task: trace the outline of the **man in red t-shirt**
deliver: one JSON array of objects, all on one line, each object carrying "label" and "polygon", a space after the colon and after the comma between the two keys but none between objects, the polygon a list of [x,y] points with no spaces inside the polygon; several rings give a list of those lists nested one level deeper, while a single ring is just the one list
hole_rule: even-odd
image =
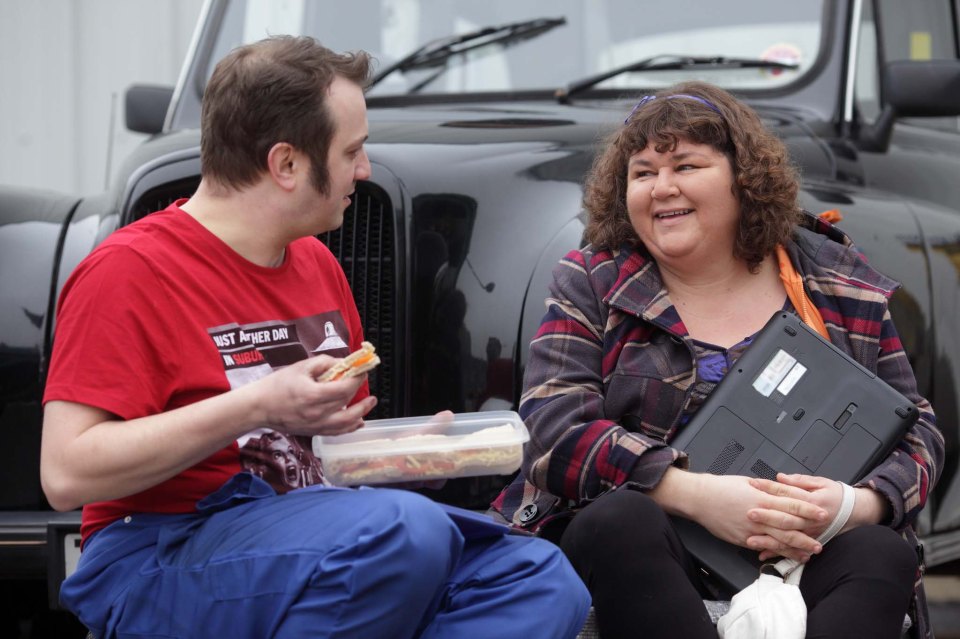
[{"label": "man in red t-shirt", "polygon": [[359,317],[342,269],[315,235],[338,228],[357,182],[370,176],[364,91],[370,68],[367,54],[337,55],[309,38],[281,36],[235,49],[217,65],[204,93],[201,146],[202,180],[195,194],[112,234],[71,275],[60,298],[55,346],[46,392],[40,478],[50,503],[60,511],[83,506],[83,552],[77,571],[64,583],[60,599],[98,636],[173,636],[488,637],[575,637],[590,604],[585,588],[557,548],[541,540],[505,534],[506,528],[471,513],[439,505],[420,495],[398,490],[350,490],[323,485],[321,463],[313,456],[310,437],[355,431],[375,404],[364,377],[325,382],[317,378],[363,341]]}]

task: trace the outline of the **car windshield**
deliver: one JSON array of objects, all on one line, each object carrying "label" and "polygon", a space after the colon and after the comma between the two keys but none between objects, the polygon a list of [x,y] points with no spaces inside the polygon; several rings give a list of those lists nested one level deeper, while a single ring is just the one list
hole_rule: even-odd
[{"label": "car windshield", "polygon": [[[705,80],[733,90],[769,90],[796,82],[813,66],[821,44],[823,3],[815,0],[727,0],[723,2],[672,0],[666,6],[628,0],[355,0],[334,3],[309,0],[231,0],[223,17],[207,71],[207,78],[215,62],[233,47],[279,33],[311,35],[335,51],[364,49],[375,57],[377,80],[369,96],[539,90],[653,88],[685,80]],[[641,64],[661,58],[690,63]]]}]

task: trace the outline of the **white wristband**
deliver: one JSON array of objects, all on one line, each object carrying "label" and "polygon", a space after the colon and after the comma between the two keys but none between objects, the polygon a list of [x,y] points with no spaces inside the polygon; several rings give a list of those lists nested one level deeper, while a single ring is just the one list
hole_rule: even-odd
[{"label": "white wristband", "polygon": [[838,533],[847,523],[855,505],[856,494],[854,489],[846,483],[841,482],[837,482],[842,488],[842,500],[840,508],[834,519],[824,532],[817,539],[823,546]]},{"label": "white wristband", "polygon": [[[836,516],[823,533],[816,540],[823,546],[838,533],[847,523],[855,506],[856,492],[852,487],[842,482],[837,482],[842,487],[842,499],[840,507]],[[798,561],[784,557],[773,566],[785,579],[789,583],[798,584],[801,571],[797,570],[801,565]]]}]

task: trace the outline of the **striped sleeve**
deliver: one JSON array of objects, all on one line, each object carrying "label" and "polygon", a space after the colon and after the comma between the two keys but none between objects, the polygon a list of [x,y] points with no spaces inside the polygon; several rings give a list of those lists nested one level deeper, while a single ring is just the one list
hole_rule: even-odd
[{"label": "striped sleeve", "polygon": [[547,311],[537,334],[531,343],[519,412],[530,430],[531,438],[525,450],[523,469],[525,477],[536,487],[563,498],[579,501],[592,499],[628,481],[655,485],[669,466],[677,461],[677,453],[660,441],[627,431],[616,422],[606,418],[604,408],[604,353],[613,350],[605,342],[607,314],[601,297],[590,283],[598,270],[618,268],[613,260],[598,259],[588,264],[581,252],[573,251],[555,267],[549,296],[546,301]]},{"label": "striped sleeve", "polygon": [[898,530],[915,523],[917,516],[926,503],[927,497],[941,474],[944,457],[944,438],[936,424],[936,420],[929,401],[919,395],[913,371],[902,346],[888,310],[885,314],[880,336],[880,353],[877,365],[877,374],[918,406],[920,413],[918,421],[907,433],[892,453],[857,485],[867,485],[883,494],[889,501],[892,507],[892,520],[887,524]]}]

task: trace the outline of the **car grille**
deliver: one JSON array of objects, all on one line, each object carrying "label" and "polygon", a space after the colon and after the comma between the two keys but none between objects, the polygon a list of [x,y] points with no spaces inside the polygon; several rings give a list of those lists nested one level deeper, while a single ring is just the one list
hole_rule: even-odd
[{"label": "car grille", "polygon": [[199,178],[187,178],[165,184],[159,187],[146,191],[132,206],[129,214],[123,218],[123,225],[140,219],[153,212],[162,210],[177,200],[183,198],[189,198],[196,190],[199,184]]},{"label": "car grille", "polygon": [[[389,196],[379,187],[369,182],[358,182],[351,207],[344,213],[344,222],[340,229],[318,236],[340,262],[355,298],[366,339],[375,345],[382,364],[371,373],[369,379],[371,393],[378,397],[378,404],[367,418],[393,417],[399,408],[399,388],[395,381],[397,307],[396,306],[397,266],[395,232]],[[147,192],[135,203],[127,220],[136,220],[154,211],[162,210],[177,199],[191,196],[198,186],[198,179],[187,179],[165,185]]]},{"label": "car grille", "polygon": [[396,304],[397,276],[396,243],[391,204],[388,195],[380,188],[370,182],[358,182],[352,201],[352,206],[345,212],[342,226],[337,230],[318,236],[330,249],[340,262],[355,298],[366,339],[375,345],[382,364],[372,371],[369,376],[371,392],[378,397],[378,405],[367,418],[378,418],[394,416],[398,401],[395,375],[397,324]]}]

